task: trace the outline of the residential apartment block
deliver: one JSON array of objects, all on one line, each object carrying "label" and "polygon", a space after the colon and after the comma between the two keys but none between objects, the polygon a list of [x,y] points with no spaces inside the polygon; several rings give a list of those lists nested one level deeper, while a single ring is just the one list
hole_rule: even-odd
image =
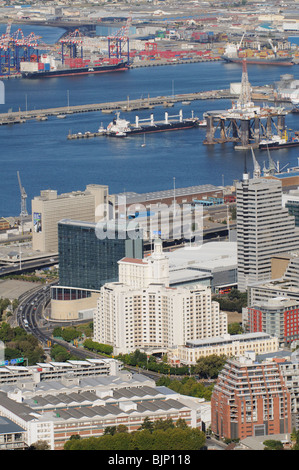
[{"label": "residential apartment block", "polygon": [[293,300],[283,297],[276,297],[255,304],[248,307],[247,327],[249,332],[263,332],[278,338],[279,344],[281,347],[286,346],[291,346],[292,342],[299,339],[299,301]]},{"label": "residential apartment block", "polygon": [[238,439],[242,440],[250,436],[258,436],[290,433],[292,428],[291,405],[291,395],[288,389],[277,361],[273,360],[259,363],[255,360],[255,354],[228,360],[219,375],[211,399],[212,431],[221,438]]},{"label": "residential apartment block", "polygon": [[272,298],[279,297],[299,302],[299,251],[298,250],[283,254],[278,254],[272,257],[272,279],[264,282],[255,282],[248,285],[248,305],[252,306],[258,303],[264,302]]}]

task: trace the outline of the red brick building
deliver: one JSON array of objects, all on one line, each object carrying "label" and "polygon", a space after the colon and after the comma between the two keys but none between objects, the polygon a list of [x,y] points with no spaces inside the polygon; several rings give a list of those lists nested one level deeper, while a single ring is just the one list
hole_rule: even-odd
[{"label": "red brick building", "polygon": [[212,432],[220,438],[237,439],[241,440],[247,437],[254,436],[271,435],[291,432],[291,398],[283,379],[278,363],[274,361],[270,362],[257,363],[254,359],[241,358],[228,360],[218,377],[211,399],[211,422]]},{"label": "red brick building", "polygon": [[299,301],[281,297],[275,297],[255,304],[248,308],[247,330],[251,333],[256,332],[264,332],[277,337],[279,342],[280,346],[289,346],[294,341],[299,340]]}]

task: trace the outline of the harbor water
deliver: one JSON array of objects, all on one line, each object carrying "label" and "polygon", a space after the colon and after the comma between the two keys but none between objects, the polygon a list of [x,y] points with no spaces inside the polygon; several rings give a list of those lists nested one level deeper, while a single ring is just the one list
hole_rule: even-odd
[{"label": "harbor water", "polygon": [[[27,195],[27,210],[31,214],[31,199],[45,189],[55,189],[59,193],[85,189],[87,184],[107,184],[111,194],[126,191],[145,192],[172,189],[174,177],[177,188],[203,184],[228,185],[241,178],[244,167],[244,152],[234,151],[232,143],[204,146],[206,128],[199,128],[146,135],[146,145],[142,147],[144,136],[139,135],[118,139],[112,139],[104,136],[90,139],[68,140],[67,134],[87,131],[94,132],[102,125],[106,127],[114,115],[98,112],[90,112],[80,114],[67,115],[65,119],[50,118],[46,121],[29,120],[22,124],[0,126],[1,151],[0,156],[1,179],[0,196],[0,216],[11,216],[20,214],[20,193],[17,176],[18,170]],[[149,96],[167,96],[209,90],[229,89],[230,83],[241,82],[242,68],[239,64],[227,64],[223,62],[212,62],[131,69],[127,72],[33,80],[27,79],[17,79],[5,80],[5,104],[0,105],[1,112],[47,108],[51,107],[134,99],[145,99]],[[156,107],[152,110],[121,112],[120,116],[133,122],[137,113],[140,119],[149,118],[152,111],[156,120],[162,120],[166,110],[170,116],[177,115],[182,108],[184,118],[191,116],[192,110],[200,119],[205,111],[231,108],[232,103],[228,100],[200,100],[185,106],[178,102],[173,108]],[[249,65],[248,70],[249,81],[253,86],[270,84],[280,79],[281,74],[290,73],[298,79],[299,66],[287,67]],[[270,154],[275,161],[279,160],[280,167],[298,165],[299,148],[274,151]],[[286,124],[289,129],[299,130],[299,113],[286,116]],[[256,156],[261,166],[267,163],[267,152],[256,151]],[[47,39],[43,33],[43,40],[51,42],[52,36],[62,34],[54,28],[49,29]],[[251,155],[248,151],[247,160],[248,170],[252,171]]]}]

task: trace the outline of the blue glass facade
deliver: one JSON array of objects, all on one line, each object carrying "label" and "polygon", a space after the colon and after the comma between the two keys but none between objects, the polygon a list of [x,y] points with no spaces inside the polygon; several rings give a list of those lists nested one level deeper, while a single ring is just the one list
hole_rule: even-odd
[{"label": "blue glass facade", "polygon": [[103,237],[101,240],[96,232],[97,224],[67,220],[63,220],[58,223],[59,276],[59,286],[74,287],[85,289],[98,290],[103,285],[108,282],[114,282],[118,280],[118,261],[124,257],[129,257],[143,259],[143,238],[132,239],[127,232],[119,232],[116,230],[114,238]]}]

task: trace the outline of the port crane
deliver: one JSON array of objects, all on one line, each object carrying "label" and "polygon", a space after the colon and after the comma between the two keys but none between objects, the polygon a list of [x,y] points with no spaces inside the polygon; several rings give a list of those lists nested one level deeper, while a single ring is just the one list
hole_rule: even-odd
[{"label": "port crane", "polygon": [[247,32],[244,32],[240,41],[238,45],[237,43],[237,49],[239,50],[241,47],[244,37],[246,33]]},{"label": "port crane", "polygon": [[126,24],[119,29],[114,35],[108,37],[108,49],[109,59],[114,57],[120,60],[122,58],[124,47],[127,46],[127,52],[126,50],[128,64],[130,63],[129,48],[129,30],[132,23],[132,14],[127,18]]},{"label": "port crane", "polygon": [[75,58],[79,56],[79,53],[81,58],[83,58],[83,43],[84,37],[82,33],[81,33],[79,29],[76,29],[76,30],[68,34],[61,39],[60,38],[61,48],[62,63],[64,63],[65,55],[65,47],[70,50],[69,51],[69,57],[71,58]]},{"label": "port crane", "polygon": [[26,203],[27,195],[24,188],[21,183],[20,174],[19,176],[19,171],[17,171],[17,175],[20,189],[21,197],[21,211],[20,216],[21,218],[27,216],[28,216],[27,208],[26,207]]},{"label": "port crane", "polygon": [[[12,23],[9,22],[6,29],[6,32],[0,36],[0,73],[8,75],[13,72],[20,72],[20,63],[23,61],[30,61],[32,56],[37,60],[38,56],[38,52],[37,48],[42,45],[40,43],[38,47],[38,41],[39,37],[32,33],[27,36],[24,36],[23,31],[19,28],[13,34],[11,31]],[[47,50],[48,46],[44,44],[44,45]],[[35,56],[32,55],[35,51]]]},{"label": "port crane", "polygon": [[272,38],[268,39],[268,41],[272,49],[275,56],[276,56],[277,52],[277,47],[273,45],[273,43],[271,39]]}]

